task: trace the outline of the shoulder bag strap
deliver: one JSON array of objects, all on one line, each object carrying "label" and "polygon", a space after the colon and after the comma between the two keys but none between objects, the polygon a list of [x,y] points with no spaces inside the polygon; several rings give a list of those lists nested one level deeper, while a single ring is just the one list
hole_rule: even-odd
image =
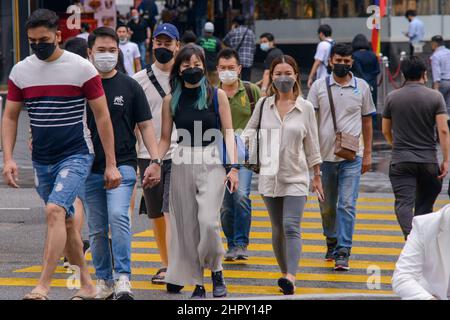
[{"label": "shoulder bag strap", "polygon": [[265,97],[262,102],[260,108],[259,118],[257,130],[257,164],[260,165],[260,132],[262,119],[263,111],[264,106],[267,99],[267,97]]},{"label": "shoulder bag strap", "polygon": [[251,109],[251,113],[253,113],[255,106],[255,100],[251,86],[252,85],[248,82],[243,82],[246,92],[247,95],[249,99]]},{"label": "shoulder bag strap", "polygon": [[155,88],[163,99],[166,95],[166,93],[165,92],[156,78],[153,71],[151,67],[151,65],[147,66],[147,75],[150,81],[151,81]]},{"label": "shoulder bag strap", "polygon": [[248,26],[239,44],[235,50],[238,52],[240,49],[242,45],[249,30],[249,28]]},{"label": "shoulder bag strap", "polygon": [[326,83],[330,107],[333,122],[334,130],[337,134],[338,131],[337,130],[336,118],[334,102],[331,89],[330,81],[330,77],[329,76],[325,79]]}]

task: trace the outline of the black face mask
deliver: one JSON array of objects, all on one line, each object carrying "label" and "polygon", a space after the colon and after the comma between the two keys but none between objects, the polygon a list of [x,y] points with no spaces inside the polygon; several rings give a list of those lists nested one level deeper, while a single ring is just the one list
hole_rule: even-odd
[{"label": "black face mask", "polygon": [[345,64],[334,64],[333,67],[333,72],[337,77],[342,78],[348,75],[350,71],[351,67],[349,65]]},{"label": "black face mask", "polygon": [[204,73],[203,69],[196,67],[194,68],[189,68],[184,70],[181,75],[182,75],[182,79],[186,82],[192,85],[199,83],[203,78],[204,77]]},{"label": "black face mask", "polygon": [[162,64],[165,64],[169,62],[173,59],[174,54],[171,50],[164,48],[155,48],[154,51],[155,57],[158,62]]},{"label": "black face mask", "polygon": [[54,52],[56,48],[56,47],[55,43],[31,43],[30,46],[33,51],[40,60],[45,60],[49,58]]}]

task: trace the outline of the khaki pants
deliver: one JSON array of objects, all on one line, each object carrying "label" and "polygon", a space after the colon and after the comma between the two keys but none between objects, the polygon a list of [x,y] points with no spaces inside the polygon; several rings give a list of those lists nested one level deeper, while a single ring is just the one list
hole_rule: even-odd
[{"label": "khaki pants", "polygon": [[[225,190],[224,180],[226,176],[224,167],[220,164],[190,164],[180,163],[174,158],[172,164],[169,204],[169,212],[171,232],[171,239],[169,247],[169,265],[165,282],[182,286],[191,285],[203,285],[203,275],[205,267],[214,272],[222,271],[222,259],[225,252],[222,244],[220,230],[220,210],[224,196]],[[216,145],[203,148],[177,147],[173,154],[179,153],[182,148],[182,154],[197,158],[203,153],[208,154]]]}]

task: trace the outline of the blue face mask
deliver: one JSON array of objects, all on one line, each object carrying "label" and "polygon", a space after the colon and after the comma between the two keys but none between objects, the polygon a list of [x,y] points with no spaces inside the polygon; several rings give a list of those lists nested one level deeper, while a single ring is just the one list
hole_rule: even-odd
[{"label": "blue face mask", "polygon": [[260,45],[260,49],[265,52],[269,51],[270,47],[269,43],[261,43]]}]

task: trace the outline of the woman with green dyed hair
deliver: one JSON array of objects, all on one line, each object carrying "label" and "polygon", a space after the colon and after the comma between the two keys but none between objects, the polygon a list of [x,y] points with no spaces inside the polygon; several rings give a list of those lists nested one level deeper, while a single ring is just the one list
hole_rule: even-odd
[{"label": "woman with green dyed hair", "polygon": [[[166,276],[167,290],[171,292],[179,292],[185,285],[196,285],[191,298],[206,298],[203,278],[204,268],[212,270],[213,297],[225,297],[227,292],[222,272],[222,259],[225,252],[222,244],[220,230],[220,210],[226,186],[233,192],[238,188],[238,169],[231,113],[228,99],[224,91],[211,87],[205,76],[206,65],[203,49],[196,45],[187,45],[177,55],[171,74],[171,94],[164,98],[162,113],[162,135],[159,146],[160,154],[162,158],[169,149],[171,133],[175,123],[178,135],[178,145],[173,153],[169,205],[171,232],[171,239],[169,247],[169,265]],[[228,152],[229,159],[233,159],[228,176],[222,163],[218,145],[225,139],[226,149],[234,152]]]}]

